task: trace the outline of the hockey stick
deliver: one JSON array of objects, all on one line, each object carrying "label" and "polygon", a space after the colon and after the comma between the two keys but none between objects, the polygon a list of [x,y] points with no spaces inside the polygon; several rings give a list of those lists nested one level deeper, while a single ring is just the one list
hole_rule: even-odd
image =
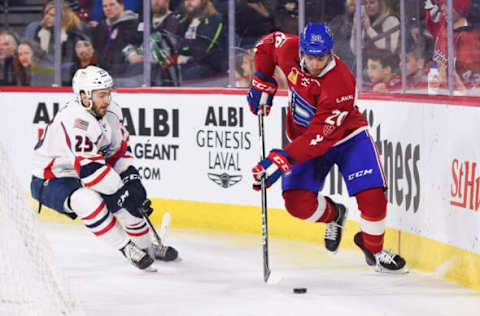
[{"label": "hockey stick", "polygon": [[[147,224],[153,233],[154,236],[156,241],[157,241],[159,247],[161,247],[163,245],[162,240],[151,222],[147,213],[147,212],[143,206],[138,208],[139,210],[139,211],[144,218],[147,223]],[[162,225],[163,227],[163,223],[162,221]],[[148,201],[147,199],[146,201]]]},{"label": "hockey stick", "polygon": [[[262,226],[263,248],[263,272],[264,282],[268,283],[271,272],[269,264],[268,241],[268,229],[267,206],[267,198],[266,185],[265,181],[266,179],[266,175],[264,175],[261,180],[261,196],[262,218]],[[260,149],[260,160],[265,160],[265,144],[264,121],[264,116],[263,111],[258,111],[258,117]]]}]

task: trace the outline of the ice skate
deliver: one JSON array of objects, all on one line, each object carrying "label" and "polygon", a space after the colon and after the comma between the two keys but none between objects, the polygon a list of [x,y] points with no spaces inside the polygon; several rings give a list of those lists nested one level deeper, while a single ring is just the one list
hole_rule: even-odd
[{"label": "ice skate", "polygon": [[347,208],[343,205],[338,203],[333,202],[330,198],[326,197],[326,199],[334,205],[336,217],[332,222],[326,224],[326,229],[324,238],[325,242],[325,246],[328,251],[332,252],[336,252],[340,244],[344,227],[348,212]]},{"label": "ice skate", "polygon": [[367,264],[373,267],[376,272],[393,273],[406,273],[409,271],[405,266],[406,262],[400,255],[392,253],[386,250],[383,250],[379,252],[374,254],[370,251],[364,247],[363,242],[362,233],[358,232],[354,237],[354,241],[357,246],[362,250],[365,256]]},{"label": "ice skate", "polygon": [[124,247],[120,249],[122,253],[133,265],[142,270],[146,269],[152,265],[154,261],[150,255],[146,252],[137,247],[132,241],[129,241]]},{"label": "ice skate", "polygon": [[152,243],[152,245],[148,248],[146,250],[150,256],[151,257],[157,260],[166,261],[171,261],[175,260],[178,256],[178,253],[176,249],[170,246],[166,246],[164,245],[160,246],[156,245],[158,244]]}]

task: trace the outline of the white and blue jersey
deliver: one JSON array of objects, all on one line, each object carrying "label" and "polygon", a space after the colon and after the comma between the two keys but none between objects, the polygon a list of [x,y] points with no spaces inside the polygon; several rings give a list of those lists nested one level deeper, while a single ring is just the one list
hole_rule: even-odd
[{"label": "white and blue jersey", "polygon": [[[64,200],[74,191],[81,186],[90,188],[103,195],[112,195],[124,185],[119,175],[131,165],[133,160],[128,143],[129,139],[128,133],[124,127],[120,107],[112,101],[104,117],[97,118],[84,108],[76,98],[68,102],[56,115],[48,125],[43,136],[35,146],[33,159],[32,196],[36,199],[40,199],[46,205],[62,213]],[[40,187],[49,185],[43,195]]]}]

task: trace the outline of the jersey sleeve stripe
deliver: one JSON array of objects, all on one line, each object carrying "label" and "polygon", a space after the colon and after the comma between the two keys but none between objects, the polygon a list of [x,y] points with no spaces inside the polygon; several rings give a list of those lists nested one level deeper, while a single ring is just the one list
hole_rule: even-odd
[{"label": "jersey sleeve stripe", "polygon": [[80,165],[80,168],[78,173],[81,179],[84,179],[90,176],[105,166],[104,164],[96,162],[92,162],[85,165]]},{"label": "jersey sleeve stripe", "polygon": [[120,146],[119,150],[110,157],[108,157],[106,161],[108,165],[114,166],[115,164],[118,160],[119,159],[125,155],[127,147],[127,143],[124,141],[122,141],[121,148]]},{"label": "jersey sleeve stripe", "polygon": [[87,157],[77,156],[80,161],[87,160],[96,161],[100,160],[104,160],[103,156],[98,155],[100,156],[91,157]]},{"label": "jersey sleeve stripe", "polygon": [[111,170],[112,169],[108,166],[104,166],[106,167],[104,171],[97,177],[93,180],[87,183],[83,183],[86,185],[84,186],[90,187],[95,185],[99,183]]},{"label": "jersey sleeve stripe", "polygon": [[96,145],[94,146],[98,146],[98,144],[102,138],[103,137],[103,133],[102,135],[101,133],[97,139],[94,144]]},{"label": "jersey sleeve stripe", "polygon": [[62,121],[61,126],[64,132],[67,145],[70,150],[72,150],[71,147],[71,142],[65,127]]},{"label": "jersey sleeve stripe", "polygon": [[51,171],[52,167],[53,166],[56,159],[57,158],[53,158],[44,170],[43,174],[43,178],[46,179],[52,179],[56,178],[55,174]]}]

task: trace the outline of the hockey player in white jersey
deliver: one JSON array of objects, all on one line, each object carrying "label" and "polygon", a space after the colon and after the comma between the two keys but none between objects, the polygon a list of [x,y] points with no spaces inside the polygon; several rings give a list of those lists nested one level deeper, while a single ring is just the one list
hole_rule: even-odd
[{"label": "hockey player in white jersey", "polygon": [[149,216],[153,210],[137,170],[133,165],[133,157],[129,145],[129,135],[124,127],[120,108],[111,98],[113,80],[104,69],[90,65],[87,68],[78,70],[73,77],[73,87],[75,98],[67,103],[56,115],[35,147],[33,164],[34,166],[31,187],[32,197],[39,201],[40,209],[42,204],[74,219],[78,216],[93,234],[120,251],[133,264],[140,269],[146,269],[156,260],[170,261],[177,258],[177,251],[172,247],[153,243],[150,229],[139,211],[142,207]]}]

